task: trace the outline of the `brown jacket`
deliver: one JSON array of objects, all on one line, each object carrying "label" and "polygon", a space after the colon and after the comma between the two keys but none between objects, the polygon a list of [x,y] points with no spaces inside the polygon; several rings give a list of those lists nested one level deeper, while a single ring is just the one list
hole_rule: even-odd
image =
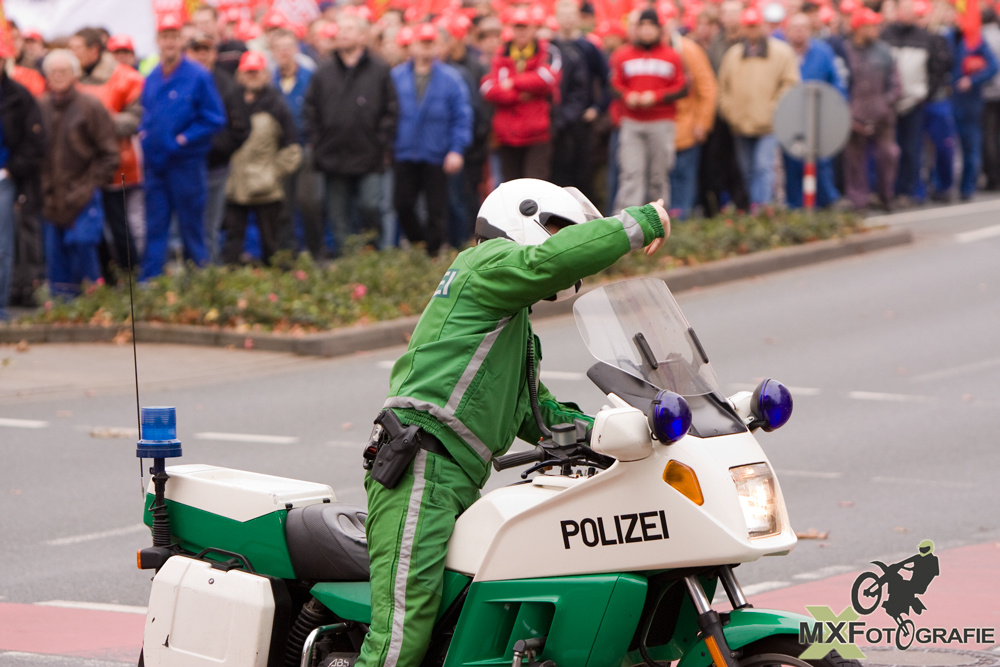
[{"label": "brown jacket", "polygon": [[72,89],[59,98],[48,92],[40,100],[44,128],[49,140],[42,167],[43,218],[61,227],[71,227],[81,212],[94,196],[96,190],[109,182],[119,163],[119,147],[112,120],[99,99]]},{"label": "brown jacket", "polygon": [[800,72],[797,58],[791,47],[786,43],[773,38],[766,38],[764,50],[761,55],[750,57],[746,56],[747,42],[741,42],[734,45],[726,52],[719,70],[719,112],[737,136],[760,137],[773,132],[773,117],[779,101],[789,89],[800,82]]},{"label": "brown jacket", "polygon": [[677,151],[690,149],[697,143],[694,132],[695,125],[699,126],[706,134],[711,130],[714,123],[717,99],[717,87],[715,75],[705,51],[692,39],[681,36],[674,48],[679,54],[686,70],[686,77],[689,84],[688,95],[678,100],[676,105],[675,146]]}]

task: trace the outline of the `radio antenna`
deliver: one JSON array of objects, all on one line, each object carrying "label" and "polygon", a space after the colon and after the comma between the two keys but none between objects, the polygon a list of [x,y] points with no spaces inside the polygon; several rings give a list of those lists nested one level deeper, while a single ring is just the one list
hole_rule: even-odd
[{"label": "radio antenna", "polygon": [[[129,289],[130,318],[132,339],[134,376],[138,435],[141,440],[143,438],[139,391],[139,383],[137,363],[137,354],[133,286],[133,263],[131,253],[132,240],[130,232],[130,223],[128,217],[128,209],[126,196],[125,175],[123,171],[121,175],[122,197],[125,225],[127,269],[127,278]],[[143,461],[140,457],[140,484],[141,496],[145,498],[144,474]]]}]

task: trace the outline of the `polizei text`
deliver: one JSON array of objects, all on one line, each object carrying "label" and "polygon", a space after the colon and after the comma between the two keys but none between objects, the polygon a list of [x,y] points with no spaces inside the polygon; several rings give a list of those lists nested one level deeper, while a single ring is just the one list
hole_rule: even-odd
[{"label": "polizei text", "polygon": [[564,549],[571,549],[577,538],[586,547],[606,546],[654,541],[669,538],[667,523],[664,510],[618,515],[609,518],[602,517],[592,518],[585,518],[578,522],[573,520],[564,520],[560,522]]}]

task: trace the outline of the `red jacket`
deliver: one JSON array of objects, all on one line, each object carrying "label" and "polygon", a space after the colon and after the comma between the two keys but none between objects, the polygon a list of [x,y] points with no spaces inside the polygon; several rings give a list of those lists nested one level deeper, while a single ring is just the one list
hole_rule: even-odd
[{"label": "red jacket", "polygon": [[557,52],[550,52],[547,42],[536,42],[534,54],[526,60],[520,70],[515,59],[511,57],[511,43],[506,43],[494,58],[490,73],[484,77],[481,83],[481,92],[484,99],[494,105],[493,129],[499,145],[524,146],[548,142],[550,138],[551,103],[558,102],[561,62]]},{"label": "red jacket", "polygon": [[131,186],[140,183],[142,179],[140,159],[135,138],[142,112],[140,99],[145,79],[136,71],[116,61],[110,53],[104,52],[98,62],[89,74],[82,77],[79,86],[80,90],[99,99],[110,114],[114,122],[120,151],[120,165],[109,185],[121,187],[120,173],[124,173],[126,185]]},{"label": "red jacket", "polygon": [[[687,90],[682,61],[676,52],[668,44],[660,43],[648,49],[632,44],[624,44],[611,55],[611,83],[615,91],[623,100],[620,108],[622,117],[642,121],[671,120],[675,119],[675,101]],[[657,101],[650,107],[629,107],[624,101],[629,93],[653,91]]]}]

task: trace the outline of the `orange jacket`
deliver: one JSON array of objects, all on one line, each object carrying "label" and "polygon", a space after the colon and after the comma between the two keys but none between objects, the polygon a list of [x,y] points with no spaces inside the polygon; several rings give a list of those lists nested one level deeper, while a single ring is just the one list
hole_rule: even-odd
[{"label": "orange jacket", "polygon": [[81,78],[79,89],[99,99],[112,116],[119,145],[121,163],[109,186],[121,186],[121,174],[124,173],[126,185],[135,185],[142,182],[141,166],[136,134],[143,111],[140,100],[145,78],[136,71],[116,61],[110,53],[104,52],[96,65],[90,73]]},{"label": "orange jacket", "polygon": [[46,91],[46,83],[44,77],[36,70],[16,65],[14,65],[11,78],[29,90],[29,91],[35,98],[39,98]]},{"label": "orange jacket", "polygon": [[675,145],[677,152],[691,148],[697,143],[694,131],[696,124],[707,134],[711,130],[715,119],[717,96],[717,85],[714,73],[709,60],[703,49],[696,42],[686,37],[681,37],[675,48],[680,55],[689,80],[688,95],[678,101],[676,106]]}]

